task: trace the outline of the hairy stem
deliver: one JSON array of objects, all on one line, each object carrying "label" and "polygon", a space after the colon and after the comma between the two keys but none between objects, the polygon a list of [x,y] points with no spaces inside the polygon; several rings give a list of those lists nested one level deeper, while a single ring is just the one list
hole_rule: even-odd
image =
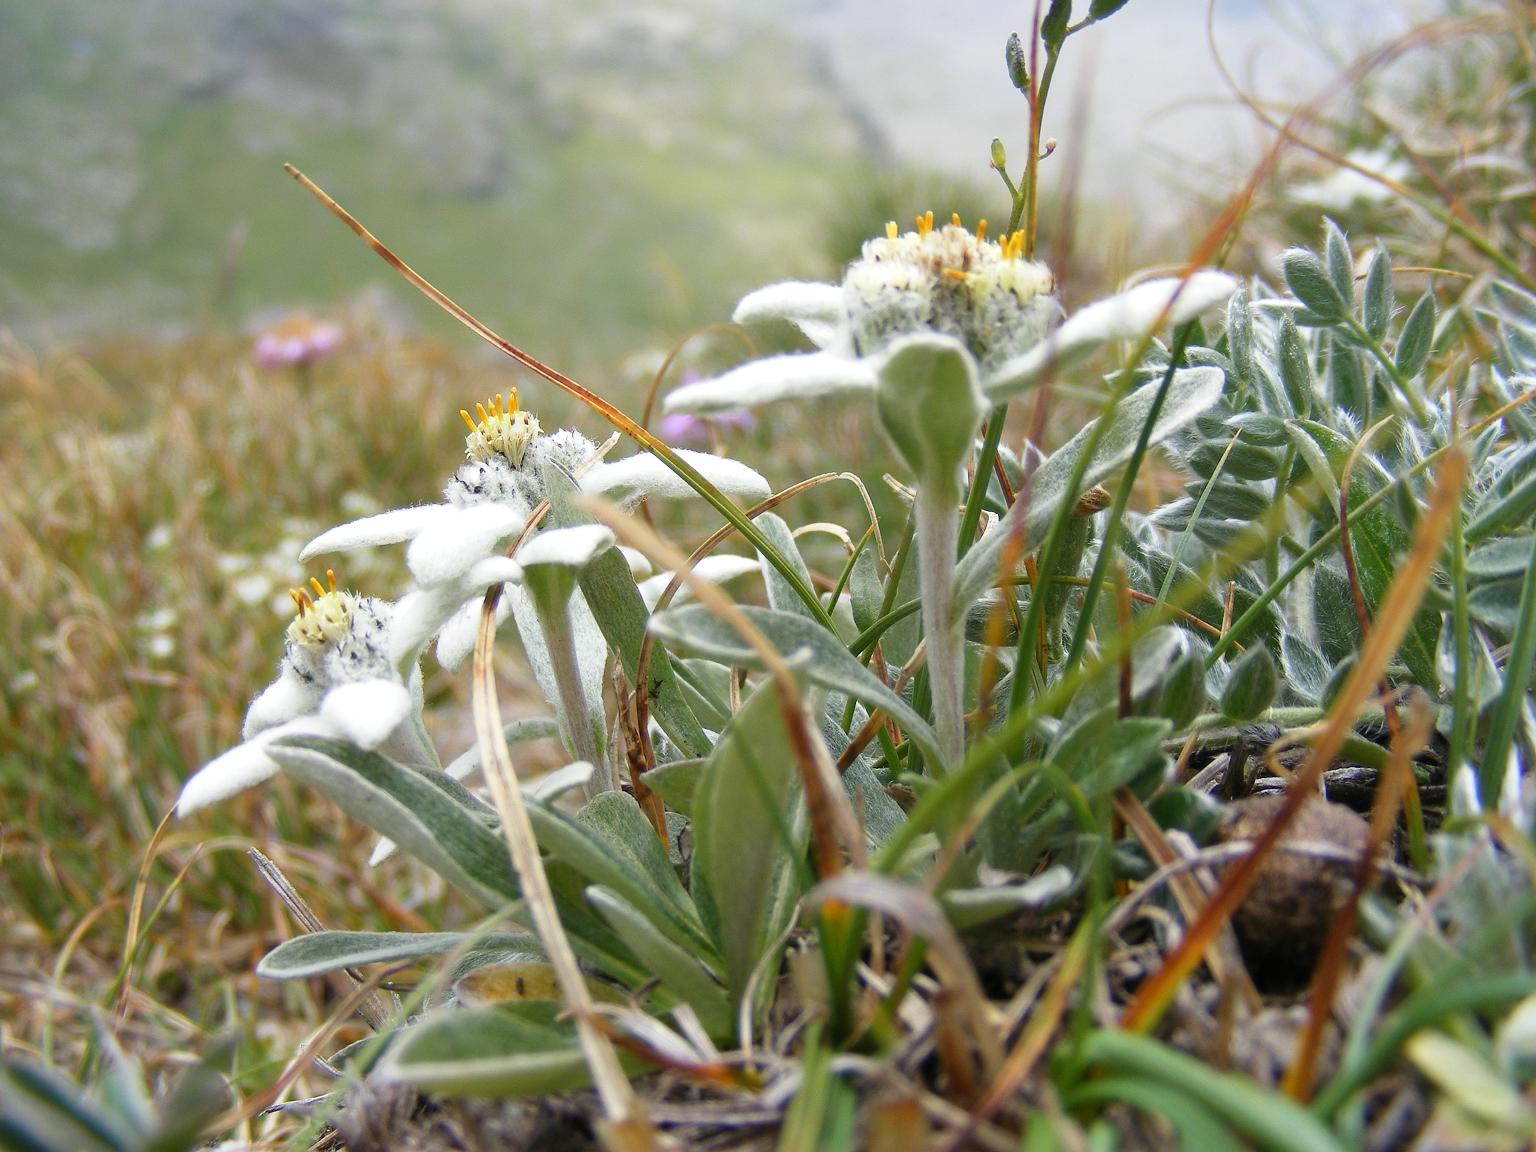
[{"label": "hairy stem", "polygon": [[928,676],[933,702],[936,732],[944,763],[938,767],[942,773],[959,765],[964,759],[964,635],[961,623],[951,604],[960,519],[958,505],[960,494],[953,484],[936,485],[929,483],[918,487],[915,505],[916,535],[921,576],[922,607]]},{"label": "hairy stem", "polygon": [[595,771],[585,788],[588,797],[614,788],[606,759],[601,753],[591,726],[589,711],[578,666],[568,600],[556,611],[539,611],[539,617],[557,691],[568,747],[574,758],[591,763]]}]

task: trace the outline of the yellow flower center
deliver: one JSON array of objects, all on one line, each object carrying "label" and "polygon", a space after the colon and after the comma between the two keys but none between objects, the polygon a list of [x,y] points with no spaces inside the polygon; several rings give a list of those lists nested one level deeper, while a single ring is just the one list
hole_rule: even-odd
[{"label": "yellow flower center", "polygon": [[936,225],[932,210],[915,218],[915,230],[902,233],[894,221],[887,224],[884,235],[866,242],[861,255],[845,272],[844,287],[854,347],[859,355],[873,354],[900,336],[923,328],[960,338],[985,367],[1039,341],[1057,313],[1054,279],[1046,265],[1024,258],[1024,233],[1017,230],[996,240],[987,239],[987,221],[979,221],[973,234],[954,213],[945,224]]},{"label": "yellow flower center", "polygon": [[516,467],[521,467],[527,447],[542,432],[537,418],[528,412],[519,409],[517,390],[512,389],[508,400],[500,394],[482,404],[476,402],[475,409],[478,420],[462,408],[459,413],[470,431],[466,439],[466,455],[471,461],[483,462],[495,455],[502,455]]},{"label": "yellow flower center", "polygon": [[354,604],[354,596],[337,588],[334,570],[328,569],[326,573],[328,588],[312,577],[310,583],[313,593],[302,587],[290,590],[290,596],[298,613],[287,629],[288,640],[309,647],[323,647],[337,642],[348,633]]}]

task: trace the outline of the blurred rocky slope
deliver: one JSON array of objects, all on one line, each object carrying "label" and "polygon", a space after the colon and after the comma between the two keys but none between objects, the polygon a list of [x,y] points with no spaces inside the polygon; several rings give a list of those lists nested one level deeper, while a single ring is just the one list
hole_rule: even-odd
[{"label": "blurred rocky slope", "polygon": [[719,315],[737,292],[770,276],[823,273],[815,221],[854,162],[871,151],[870,132],[815,52],[775,28],[769,14],[672,0],[433,0],[0,0],[0,325],[36,339],[128,330],[163,332],[296,303],[324,303],[391,279],[381,264],[281,173],[284,160],[300,166],[444,288],[541,353],[591,361]]}]

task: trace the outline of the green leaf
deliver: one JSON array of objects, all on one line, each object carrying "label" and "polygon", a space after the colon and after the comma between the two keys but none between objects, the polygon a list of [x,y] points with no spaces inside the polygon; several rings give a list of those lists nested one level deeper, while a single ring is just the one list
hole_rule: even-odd
[{"label": "green leaf", "polygon": [[1466,528],[1465,536],[1469,543],[1481,540],[1497,532],[1508,533],[1527,529],[1536,513],[1536,443],[1531,443],[1510,456],[1481,497]]},{"label": "green leaf", "polygon": [[1335,323],[1343,320],[1347,313],[1345,304],[1321,259],[1311,252],[1300,248],[1287,250],[1281,257],[1282,271],[1288,287],[1294,296],[1303,303],[1314,316],[1325,323]]},{"label": "green leaf", "polygon": [[353,818],[385,836],[454,885],[492,908],[517,899],[521,891],[503,840],[436,784],[428,780],[426,770],[405,768],[383,757],[340,741],[311,737],[292,737],[272,743],[270,753],[288,774],[318,789]]},{"label": "green leaf", "polygon": [[[820,626],[795,615],[752,606],[740,606],[746,617],[799,671],[814,682],[847,693],[870,707],[883,709],[903,727],[928,756],[939,762],[934,734],[929,724],[875,675],[851,655],[839,639]],[[650,626],[658,638],[685,650],[742,667],[761,667],[757,653],[738,637],[730,624],[715,618],[705,605],[686,605],[657,615]]]},{"label": "green leaf", "polygon": [[775,683],[759,685],[734,716],[711,757],[694,795],[692,885],[700,910],[713,925],[724,966],[733,1011],[740,1003],[750,976],[784,928],[792,907],[795,877],[791,852],[800,852],[800,786],[796,754],[787,732]]},{"label": "green leaf", "polygon": [[876,400],[880,424],[921,486],[953,488],[960,469],[971,452],[977,428],[987,407],[978,383],[974,359],[956,339],[936,334],[907,336],[895,342],[880,363]]},{"label": "green leaf", "polygon": [[1040,40],[1048,48],[1061,48],[1061,42],[1067,38],[1067,24],[1072,18],[1072,0],[1051,0],[1051,6],[1046,10],[1044,19],[1040,21]]},{"label": "green leaf", "polygon": [[[1191,1096],[1167,1085],[1133,1077],[1108,1076],[1075,1085],[1066,1096],[1064,1102],[1073,1112],[1102,1104],[1117,1103],[1162,1117],[1173,1127],[1176,1147],[1211,1152],[1240,1152],[1248,1146],[1237,1143],[1227,1128]],[[1053,1151],[1061,1146],[1052,1144]]]},{"label": "green leaf", "polygon": [[1204,707],[1207,695],[1204,659],[1198,652],[1189,647],[1167,671],[1157,701],[1158,712],[1172,724],[1175,731],[1182,731],[1200,715]]},{"label": "green leaf", "polygon": [[1372,421],[1372,398],[1357,350],[1341,333],[1333,332],[1326,337],[1328,390],[1334,405],[1353,415],[1364,424]]},{"label": "green leaf", "polygon": [[1255,719],[1269,708],[1279,690],[1279,675],[1272,656],[1264,645],[1260,644],[1250,648],[1233,664],[1229,678],[1222,692],[1220,706],[1221,713],[1234,721],[1245,722]]},{"label": "green leaf", "polygon": [[[1376,613],[1412,544],[1412,537],[1389,501],[1357,515],[1353,510],[1391,480],[1387,469],[1368,451],[1357,458],[1351,475],[1349,532],[1358,576],[1369,612]],[[1296,444],[1317,478],[1329,488],[1331,506],[1337,510],[1339,500],[1338,479],[1355,446],[1336,430],[1314,421],[1297,421],[1292,425]],[[1439,614],[1426,607],[1418,610],[1399,651],[1415,682],[1432,690],[1438,684],[1434,656],[1440,625]],[[1320,627],[1351,638],[1344,646],[1351,649],[1360,635],[1350,606],[1346,621],[1344,608],[1335,602],[1319,621]],[[1325,587],[1325,565],[1318,566],[1314,601],[1322,606],[1325,596],[1338,594],[1338,590]],[[1337,647],[1328,654],[1332,660],[1343,654]],[[1341,595],[1349,596],[1347,583]]]},{"label": "green leaf", "polygon": [[[1523,581],[1522,577],[1508,577],[1480,585],[1470,591],[1467,598],[1468,610],[1472,618],[1506,636],[1513,633],[1519,622]],[[1527,539],[1519,539],[1523,545]]]},{"label": "green leaf", "polygon": [[[583,1087],[589,1083],[588,1071],[572,1026],[555,1021],[563,1006],[551,1002],[525,1001],[480,1008],[458,1009],[436,1013],[403,1034],[374,1073],[379,1079],[407,1084],[443,1096],[508,1096],[541,1095]],[[643,1066],[634,1058],[622,1053],[619,1060],[632,1072]]]},{"label": "green leaf", "polygon": [[1431,352],[1436,318],[1436,302],[1432,291],[1426,291],[1415,304],[1403,326],[1395,351],[1395,365],[1404,377],[1412,378],[1422,371]]},{"label": "green leaf", "polygon": [[1314,645],[1302,641],[1295,633],[1287,631],[1281,640],[1281,660],[1287,687],[1304,703],[1320,705],[1324,698],[1331,671],[1328,663]]},{"label": "green leaf", "polygon": [[652,972],[662,985],[694,1010],[706,1031],[716,1039],[725,1040],[735,1033],[729,998],[716,977],[693,952],[679,945],[662,933],[650,919],[611,889],[594,886],[587,890],[586,898],[647,969]]},{"label": "green leaf", "polygon": [[1291,408],[1296,415],[1305,416],[1310,412],[1316,391],[1309,353],[1293,318],[1288,313],[1282,318],[1278,342],[1278,356],[1282,386]]},{"label": "green leaf", "polygon": [[880,577],[879,560],[876,548],[866,546],[861,549],[855,559],[849,582],[851,606],[856,626],[862,633],[878,620],[883,602],[883,590]]},{"label": "green leaf", "polygon": [[[649,614],[626,560],[617,549],[609,549],[589,563],[579,575],[582,594],[606,641],[617,655],[631,684],[635,682]],[[669,657],[664,651],[652,650],[648,671],[647,693],[651,715],[674,743],[689,756],[706,755],[710,741],[681,692]],[[555,522],[562,527],[594,523],[574,502],[580,491],[573,478],[562,470],[551,468],[545,482]]]},{"label": "green leaf", "polygon": [[1395,296],[1393,288],[1391,261],[1384,245],[1379,242],[1365,281],[1363,301],[1363,321],[1366,331],[1379,342],[1386,335],[1395,307]]},{"label": "green leaf", "polygon": [[714,949],[694,904],[678,878],[661,841],[632,796],[615,790],[595,797],[573,818],[543,802],[531,801],[527,807],[541,848],[579,873],[589,884],[603,885],[619,893],[681,945],[711,956]]},{"label": "green leaf", "polygon": [[1090,18],[1094,20],[1103,20],[1117,12],[1124,7],[1128,0],[1092,0],[1089,11]]},{"label": "green leaf", "polygon": [[[955,577],[954,606],[959,613],[996,583],[1006,543],[1022,515],[1025,553],[1039,546],[1059,505],[1066,499],[1076,500],[1080,493],[1065,490],[1080,457],[1085,453],[1095,420],[1050,456],[1034,473],[1027,510],[1019,500],[1013,512],[973,545],[959,563]],[[1084,488],[1097,484],[1129,459],[1157,396],[1158,384],[1149,384],[1128,395],[1117,405],[1081,480]],[[1151,442],[1156,443],[1187,424],[1219,400],[1225,377],[1219,368],[1207,367],[1177,370],[1152,431]]]},{"label": "green leaf", "polygon": [[93,1104],[83,1092],[56,1070],[31,1060],[6,1053],[0,1066],[0,1141],[23,1152],[124,1152],[137,1148],[140,1135],[127,1127],[121,1120]]},{"label": "green leaf", "polygon": [[204,1146],[204,1133],[219,1116],[237,1103],[228,1080],[219,1070],[229,1065],[239,1037],[230,1036],[217,1041],[206,1050],[201,1060],[185,1072],[159,1104],[157,1118],[136,1152],[186,1152],[190,1148]]},{"label": "green leaf", "polygon": [[643,779],[647,787],[660,796],[669,808],[686,816],[691,816],[694,794],[706,763],[705,758],[690,758],[659,765],[644,775]]},{"label": "green leaf", "polygon": [[1046,868],[1038,874],[1019,884],[1006,884],[975,888],[958,888],[944,891],[940,898],[947,916],[956,929],[963,932],[991,921],[1023,911],[1041,912],[1075,889],[1076,881],[1071,870],[1063,865],[1057,864]]},{"label": "green leaf", "polygon": [[[796,571],[807,586],[812,586],[812,579],[792,532],[786,523],[771,511],[756,516],[755,521],[765,540],[770,543],[791,568]],[[814,621],[815,617],[800,599],[792,586],[767,559],[759,557],[769,606],[777,611],[795,614]]]},{"label": "green leaf", "polygon": [[482,934],[455,932],[420,933],[398,932],[360,932],[327,930],[296,937],[276,946],[257,964],[256,973],[262,977],[281,980],[307,978],[352,967],[442,956],[461,949],[504,949],[541,957],[544,951],[535,937],[526,933],[496,933]]},{"label": "green leaf", "polygon": [[1105,794],[1134,779],[1148,767],[1164,759],[1161,744],[1171,728],[1169,722],[1161,718],[1137,717],[1105,720],[1104,712],[1087,717],[1057,738],[1047,758],[1069,778],[1077,782],[1090,799]]},{"label": "green leaf", "polygon": [[1531,551],[1531,543],[1528,535],[1498,537],[1470,550],[1466,560],[1466,575],[1475,579],[1494,579],[1502,577],[1523,575],[1528,565]]},{"label": "green leaf", "polygon": [[1334,220],[1324,217],[1325,247],[1328,275],[1336,292],[1348,310],[1353,308],[1354,298],[1354,261],[1347,239]]},{"label": "green leaf", "polygon": [[1248,288],[1242,287],[1234,294],[1228,306],[1226,335],[1228,351],[1236,377],[1243,383],[1252,383],[1254,375],[1253,340],[1253,324]]},{"label": "green leaf", "polygon": [[1135,1033],[1095,1031],[1084,1037],[1080,1054],[1084,1064],[1171,1087],[1197,1101],[1226,1124],[1272,1152],[1345,1152],[1345,1147],[1322,1120],[1277,1092],[1265,1090],[1244,1076],[1214,1070],[1210,1066],[1150,1038]]}]

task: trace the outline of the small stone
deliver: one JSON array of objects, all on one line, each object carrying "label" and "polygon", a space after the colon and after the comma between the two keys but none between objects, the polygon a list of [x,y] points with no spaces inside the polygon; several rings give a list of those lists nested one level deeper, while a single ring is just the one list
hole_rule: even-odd
[{"label": "small stone", "polygon": [[[1256,881],[1232,918],[1246,964],[1260,984],[1300,986],[1310,979],[1332,919],[1348,898],[1354,866],[1352,862],[1284,851],[1285,844],[1318,843],[1335,846],[1357,857],[1369,841],[1369,824],[1357,814],[1344,806],[1316,798],[1307,800],[1260,868]],[[1236,801],[1228,806],[1217,838],[1223,842],[1257,840],[1278,814],[1286,798],[1277,794]]]}]

